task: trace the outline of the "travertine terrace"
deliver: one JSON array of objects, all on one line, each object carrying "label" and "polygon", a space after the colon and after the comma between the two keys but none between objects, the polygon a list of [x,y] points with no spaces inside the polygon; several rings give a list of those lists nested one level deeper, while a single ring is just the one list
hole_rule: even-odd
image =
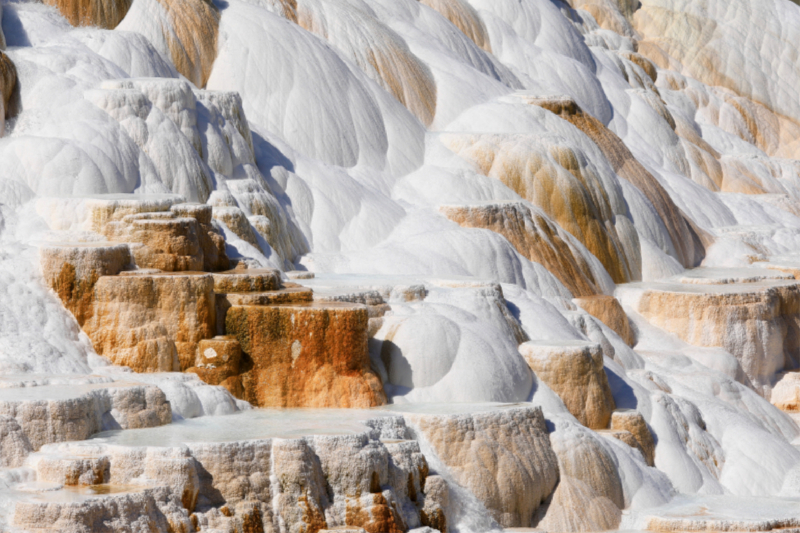
[{"label": "travertine terrace", "polygon": [[786,532],[800,530],[800,3],[787,0],[0,0],[0,533],[454,533],[646,531]]}]

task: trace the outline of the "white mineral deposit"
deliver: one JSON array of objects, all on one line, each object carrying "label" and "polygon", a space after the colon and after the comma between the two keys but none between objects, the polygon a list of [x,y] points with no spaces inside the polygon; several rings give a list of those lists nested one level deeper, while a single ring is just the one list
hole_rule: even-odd
[{"label": "white mineral deposit", "polygon": [[800,3],[793,0],[0,0],[0,533],[363,533],[800,532]]}]

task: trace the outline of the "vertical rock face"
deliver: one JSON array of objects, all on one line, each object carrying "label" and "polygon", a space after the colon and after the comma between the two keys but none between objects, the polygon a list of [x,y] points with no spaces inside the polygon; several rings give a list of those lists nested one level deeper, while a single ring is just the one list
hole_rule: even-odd
[{"label": "vertical rock face", "polygon": [[724,348],[738,359],[747,377],[758,392],[768,396],[776,374],[786,368],[796,367],[800,361],[800,347],[798,343],[800,327],[800,288],[795,281],[757,281],[753,283],[704,283],[702,279],[690,283],[661,283],[644,286],[635,285],[621,289],[618,296],[625,305],[629,305],[651,323],[676,335],[685,341],[696,346],[716,346]]},{"label": "vertical rock face", "polygon": [[556,276],[570,291],[575,297],[597,295],[599,290],[587,257],[582,253],[583,247],[579,247],[574,238],[554,223],[545,215],[522,203],[504,203],[499,204],[468,206],[443,206],[439,209],[449,218],[463,227],[489,229],[504,236],[523,255],[532,261],[540,263]]},{"label": "vertical rock face", "polygon": [[531,341],[520,345],[520,352],[536,375],[540,379],[558,394],[570,412],[585,426],[592,429],[607,429],[615,405],[604,369],[603,354],[600,345],[582,341],[564,342],[556,345]]},{"label": "vertical rock face", "polygon": [[459,415],[432,415],[410,414],[403,415],[430,444],[437,455],[452,474],[456,482],[472,491],[491,513],[495,520],[505,527],[531,527],[536,509],[552,494],[559,476],[556,456],[551,448],[541,408],[525,407],[482,413]]},{"label": "vertical rock face", "polygon": [[642,414],[636,411],[628,410],[619,410],[612,413],[610,429],[625,431],[631,434],[642,451],[645,459],[649,466],[654,466],[655,452],[655,443],[651,432]]},{"label": "vertical rock face", "polygon": [[113,29],[122,21],[131,5],[132,0],[46,0],[45,3],[58,8],[62,15],[74,26],[95,26],[107,29]]},{"label": "vertical rock face", "polygon": [[129,276],[108,276],[100,278],[95,286],[93,316],[82,325],[96,351],[116,364],[128,366],[137,372],[176,371],[194,366],[199,340],[214,337],[216,330],[216,313],[213,289],[214,283],[212,275],[175,273]]},{"label": "vertical rock face", "polygon": [[14,417],[7,415],[0,415],[0,449],[2,449],[2,454],[0,454],[0,468],[13,468],[21,466],[25,458],[33,449],[25,433]]},{"label": "vertical rock face", "polygon": [[379,378],[369,369],[369,359],[367,347],[368,315],[366,306],[338,303],[310,303],[266,306],[233,306],[227,311],[225,331],[239,341],[245,355],[242,379],[247,401],[262,407],[367,407],[384,404],[386,400]]},{"label": "vertical rock face", "polygon": [[580,297],[575,299],[575,303],[580,307],[593,316],[598,319],[615,332],[622,338],[625,343],[631,346],[635,346],[635,337],[628,318],[618,300],[612,296],[604,295],[597,295],[588,297]]},{"label": "vertical rock face", "polygon": [[44,279],[47,285],[56,292],[65,306],[75,317],[81,327],[93,314],[94,287],[100,277],[117,275],[131,263],[131,255],[127,244],[95,243],[82,244],[75,243],[73,244],[48,244],[40,248],[40,262]]}]

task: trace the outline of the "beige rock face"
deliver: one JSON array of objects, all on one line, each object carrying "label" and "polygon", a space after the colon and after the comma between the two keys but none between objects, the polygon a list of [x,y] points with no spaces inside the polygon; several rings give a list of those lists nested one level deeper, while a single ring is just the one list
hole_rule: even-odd
[{"label": "beige rock face", "polygon": [[93,301],[94,287],[100,277],[117,275],[133,261],[127,244],[98,243],[72,244],[54,245],[48,244],[40,248],[40,262],[45,283],[57,293],[67,309],[76,317],[79,325],[83,325],[93,314]]},{"label": "beige rock face", "polygon": [[83,324],[83,329],[92,341],[95,350],[116,364],[128,366],[137,372],[176,371],[194,366],[199,341],[214,337],[216,330],[216,315],[213,289],[214,281],[211,275],[198,273],[167,273],[135,276],[102,276],[95,285],[92,317]]},{"label": "beige rock face", "polygon": [[778,381],[772,391],[771,400],[772,404],[785,412],[794,413],[800,413],[800,372],[788,372],[778,377]]},{"label": "beige rock face", "polygon": [[58,8],[62,15],[74,26],[95,26],[107,29],[114,29],[125,16],[133,0],[46,0],[45,3]]},{"label": "beige rock face", "polygon": [[3,452],[0,455],[0,467],[5,468],[12,468],[21,466],[25,458],[33,449],[26,435],[16,419],[8,415],[0,415],[0,448]]},{"label": "beige rock face", "polygon": [[642,414],[636,411],[628,410],[618,410],[613,413],[611,419],[611,429],[628,432],[634,438],[636,443],[640,448],[646,461],[649,466],[654,466],[655,452],[655,443],[651,432]]},{"label": "beige rock face", "polygon": [[244,392],[240,376],[241,370],[241,361],[242,357],[240,344],[235,338],[222,336],[200,341],[198,347],[198,353],[195,365],[187,370],[198,375],[201,380],[211,385],[221,385],[238,398],[244,398]]},{"label": "beige rock face", "polygon": [[600,531],[617,529],[620,523],[624,500],[623,487],[612,455],[600,444],[599,437],[573,424],[567,427],[559,428],[552,434],[550,439],[558,461],[560,479],[550,504],[543,518],[536,527],[550,531],[574,532],[583,531]]},{"label": "beige rock face", "polygon": [[635,346],[635,338],[628,318],[618,300],[612,296],[604,295],[594,295],[596,296],[582,297],[577,298],[573,301],[580,307],[593,316],[598,319],[615,332],[630,346]]},{"label": "beige rock face", "polygon": [[758,281],[750,283],[701,284],[696,281],[692,283],[661,283],[645,285],[634,284],[620,289],[617,295],[623,304],[631,307],[651,323],[676,335],[685,341],[696,346],[712,346],[723,347],[737,358],[754,389],[768,396],[775,375],[787,367],[795,367],[800,359],[800,299],[800,286],[794,281]]},{"label": "beige rock face", "polygon": [[102,384],[82,387],[62,386],[49,386],[15,389],[4,389],[0,403],[0,438],[3,443],[3,460],[10,462],[9,466],[19,466],[21,460],[32,450],[37,450],[45,444],[75,440],[83,440],[104,429],[130,429],[160,426],[171,422],[172,412],[164,394],[159,388],[151,386],[116,384]]},{"label": "beige rock face", "polygon": [[242,379],[246,399],[255,405],[263,407],[369,407],[385,403],[386,399],[379,378],[370,370],[367,346],[368,316],[365,306],[339,303],[310,303],[266,306],[232,306],[226,314],[226,333],[238,339],[245,355]]},{"label": "beige rock face", "polygon": [[447,467],[458,483],[472,491],[491,513],[495,520],[505,527],[530,527],[537,509],[553,491],[559,476],[556,457],[550,445],[543,415],[539,407],[525,407],[492,412],[461,415],[433,415],[409,414],[403,415],[429,443],[439,458]]},{"label": "beige rock face", "polygon": [[500,204],[469,206],[443,206],[439,209],[449,218],[463,227],[489,229],[504,236],[523,255],[532,261],[542,264],[554,275],[576,296],[591,296],[599,293],[593,273],[587,261],[574,242],[574,238],[549,219],[546,215],[523,203],[504,203]]},{"label": "beige rock face", "polygon": [[584,425],[592,429],[607,429],[615,405],[604,369],[603,354],[600,345],[582,341],[564,342],[557,345],[532,341],[520,345],[520,352],[536,375],[540,379],[558,394],[569,411]]},{"label": "beige rock face", "polygon": [[244,212],[238,207],[223,206],[223,207],[213,207],[213,214],[214,218],[225,224],[230,230],[240,238],[259,249],[258,242],[251,226],[250,222]]},{"label": "beige rock face", "polygon": [[447,533],[447,525],[446,510],[449,505],[449,489],[445,480],[440,475],[431,475],[426,478],[425,485],[425,495],[424,506],[420,513],[421,525],[429,527],[442,533]]}]

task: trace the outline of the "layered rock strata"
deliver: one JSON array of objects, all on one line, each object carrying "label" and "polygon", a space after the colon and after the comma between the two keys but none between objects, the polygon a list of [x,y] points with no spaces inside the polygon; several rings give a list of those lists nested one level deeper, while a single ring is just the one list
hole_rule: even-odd
[{"label": "layered rock strata", "polygon": [[557,393],[567,408],[582,424],[591,429],[603,429],[607,428],[615,407],[614,401],[605,371],[603,354],[601,345],[583,341],[565,341],[557,344],[532,341],[520,345],[520,352],[536,375],[541,380]]}]

